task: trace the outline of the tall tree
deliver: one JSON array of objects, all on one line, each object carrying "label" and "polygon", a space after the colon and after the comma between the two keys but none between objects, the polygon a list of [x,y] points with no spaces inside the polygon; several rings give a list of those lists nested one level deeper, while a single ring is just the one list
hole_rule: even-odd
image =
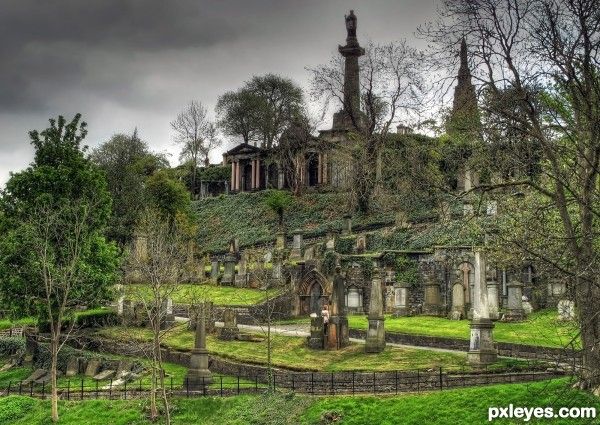
[{"label": "tall tree", "polygon": [[381,149],[392,129],[393,124],[417,111],[423,103],[421,96],[423,90],[422,65],[422,55],[403,41],[382,45],[370,44],[365,48],[366,54],[360,58],[360,90],[361,110],[344,103],[344,62],[341,56],[335,55],[328,64],[309,69],[312,75],[311,82],[311,95],[316,100],[322,102],[324,114],[332,102],[340,104],[347,115],[350,123],[351,139],[346,147],[351,164],[353,177],[352,192],[359,211],[368,212],[372,195],[376,186],[381,178],[380,167],[372,167],[378,162]]},{"label": "tall tree", "polygon": [[241,136],[245,143],[252,141],[260,141],[263,147],[272,148],[278,141],[284,130],[290,126],[293,120],[304,113],[304,100],[302,90],[292,80],[273,74],[267,74],[263,76],[255,76],[236,92],[227,92],[219,98],[217,105],[217,112],[220,118],[219,122],[225,133],[232,136]]},{"label": "tall tree", "polygon": [[[542,155],[542,172],[538,175],[525,173],[484,189],[511,186],[527,187],[545,197],[560,219],[563,244],[571,259],[563,268],[557,267],[558,272],[567,273],[572,283],[578,314],[583,346],[583,366],[580,379],[582,387],[600,393],[600,282],[597,272],[599,268],[598,223],[600,200],[599,168],[600,156],[600,0],[446,0],[438,23],[422,29],[438,46],[438,60],[451,43],[455,43],[467,33],[478,79],[484,92],[499,99],[510,90],[511,101],[487,102],[490,112],[512,126],[511,131],[518,131],[524,139],[536,140]],[[529,254],[555,264],[560,264],[543,249]]]},{"label": "tall tree", "polygon": [[193,101],[171,122],[171,126],[175,133],[175,141],[183,147],[180,155],[180,159],[188,162],[191,166],[192,182],[192,186],[191,190],[194,195],[197,191],[196,184],[197,169],[202,162],[206,167],[209,163],[209,156],[210,152],[221,144],[217,134],[216,126],[208,119],[206,108],[199,102]]},{"label": "tall tree", "polygon": [[[73,315],[78,307],[84,305],[97,305],[108,298],[108,289],[116,277],[118,259],[115,245],[106,242],[103,233],[110,214],[110,195],[102,172],[84,156],[85,148],[81,143],[87,131],[78,113],[69,124],[61,115],[57,120],[50,119],[51,126],[40,133],[33,131],[29,133],[35,149],[35,160],[26,170],[12,175],[7,184],[0,201],[3,239],[0,243],[0,287],[1,299],[12,308],[15,315],[37,314],[40,319],[48,323],[50,328],[51,378],[51,399],[52,421],[58,422],[57,364],[58,354],[69,335],[74,322]],[[70,327],[64,324],[70,319]]]},{"label": "tall tree", "polygon": [[137,128],[132,135],[117,134],[94,150],[89,158],[104,171],[113,202],[112,212],[107,230],[107,236],[122,246],[132,242],[133,229],[141,211],[144,207],[146,198],[144,190],[145,179],[159,169],[168,167],[168,162],[164,156],[150,152],[148,145],[138,137]]}]

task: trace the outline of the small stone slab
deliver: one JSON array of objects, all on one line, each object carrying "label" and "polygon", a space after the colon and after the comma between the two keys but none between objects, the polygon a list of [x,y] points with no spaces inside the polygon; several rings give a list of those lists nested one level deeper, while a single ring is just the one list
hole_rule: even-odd
[{"label": "small stone slab", "polygon": [[3,372],[8,370],[15,366],[15,364],[13,363],[8,363],[6,364],[0,368],[0,372]]},{"label": "small stone slab", "polygon": [[36,369],[26,380],[22,381],[22,385],[26,385],[30,383],[39,379],[48,374],[48,373],[49,372],[44,369]]},{"label": "small stone slab", "polygon": [[44,384],[49,382],[51,377],[50,373],[47,373],[47,374],[37,379],[33,381],[37,384]]},{"label": "small stone slab", "polygon": [[265,338],[249,334],[247,334],[239,333],[236,337],[237,340],[247,342],[262,342],[266,339]]},{"label": "small stone slab", "polygon": [[130,372],[133,366],[133,362],[129,360],[120,360],[118,364],[116,369],[117,373],[118,376],[122,374]]},{"label": "small stone slab", "polygon": [[105,380],[111,378],[115,373],[115,371],[113,370],[105,370],[92,377],[95,380]]},{"label": "small stone slab", "polygon": [[100,360],[94,359],[93,359],[88,362],[85,372],[85,375],[89,377],[93,377],[98,374],[101,364]]}]

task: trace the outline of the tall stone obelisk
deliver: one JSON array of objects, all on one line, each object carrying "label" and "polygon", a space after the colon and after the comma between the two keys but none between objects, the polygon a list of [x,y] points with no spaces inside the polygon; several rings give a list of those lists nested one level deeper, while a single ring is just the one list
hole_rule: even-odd
[{"label": "tall stone obelisk", "polygon": [[207,386],[213,382],[212,375],[208,367],[209,358],[208,357],[208,352],[206,348],[206,332],[205,317],[206,309],[203,302],[198,311],[198,315],[195,338],[195,344],[190,357],[190,363],[184,384],[185,388],[191,391],[198,391],[202,390]]},{"label": "tall stone obelisk", "polygon": [[360,47],[356,36],[357,28],[357,18],[352,9],[345,19],[347,32],[346,45],[338,47],[338,51],[345,59],[343,97],[343,109],[333,115],[333,130],[357,130],[362,124],[362,115],[360,109],[359,61],[359,57],[365,54],[364,48]]}]

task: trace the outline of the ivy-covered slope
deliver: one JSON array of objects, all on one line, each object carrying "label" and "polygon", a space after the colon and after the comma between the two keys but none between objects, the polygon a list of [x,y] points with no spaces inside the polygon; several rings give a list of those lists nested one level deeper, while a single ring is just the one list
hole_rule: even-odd
[{"label": "ivy-covered slope", "polygon": [[[208,198],[194,202],[193,206],[198,218],[199,226],[198,241],[205,251],[213,252],[226,250],[231,239],[239,238],[241,245],[259,244],[274,240],[277,217],[265,204],[266,192],[244,193]],[[289,231],[299,228],[303,229],[307,237],[325,234],[330,229],[341,230],[343,223],[343,217],[348,211],[346,200],[347,193],[310,193],[294,199],[292,206],[285,212],[285,222]],[[368,215],[354,215],[352,221],[354,227],[361,228],[372,225],[392,224],[394,220],[394,212],[384,212],[379,209]]]}]

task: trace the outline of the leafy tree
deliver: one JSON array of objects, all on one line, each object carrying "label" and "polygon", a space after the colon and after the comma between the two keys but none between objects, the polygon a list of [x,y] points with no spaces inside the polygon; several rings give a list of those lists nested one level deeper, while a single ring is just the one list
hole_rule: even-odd
[{"label": "leafy tree", "polygon": [[263,76],[255,76],[236,92],[227,92],[219,98],[217,105],[217,112],[219,116],[219,122],[225,133],[231,136],[241,136],[246,144],[250,141],[261,141],[262,146],[266,148],[272,148],[278,141],[284,130],[289,127],[295,118],[304,113],[304,100],[302,90],[292,80],[273,74],[267,74]]},{"label": "leafy tree", "polygon": [[145,179],[159,169],[168,167],[168,162],[162,155],[151,153],[147,144],[139,138],[136,129],[132,135],[117,134],[94,150],[89,158],[104,171],[113,202],[112,212],[107,231],[107,236],[122,246],[126,245],[132,240],[133,228],[145,203]]},{"label": "leafy tree", "polygon": [[4,305],[10,306],[14,315],[36,314],[49,324],[50,330],[52,409],[52,421],[58,421],[57,365],[58,354],[73,327],[63,329],[78,307],[85,305],[96,305],[109,297],[108,289],[116,277],[118,262],[116,246],[105,241],[103,234],[110,215],[110,195],[102,171],[84,156],[85,148],[80,145],[88,130],[78,114],[68,124],[63,117],[50,121],[51,126],[40,133],[32,130],[30,137],[35,149],[34,162],[24,171],[11,175],[0,201],[3,237],[0,243],[0,292]]},{"label": "leafy tree", "polygon": [[148,202],[151,207],[156,209],[171,221],[175,220],[178,213],[191,216],[191,202],[190,195],[186,188],[180,181],[170,178],[166,170],[159,170],[147,179],[146,184],[146,189],[148,197]]},{"label": "leafy tree", "polygon": [[279,190],[269,190],[265,198],[265,202],[268,207],[278,216],[278,223],[280,230],[283,230],[284,222],[284,214],[286,210],[290,208],[293,202],[293,198],[288,192]]}]

